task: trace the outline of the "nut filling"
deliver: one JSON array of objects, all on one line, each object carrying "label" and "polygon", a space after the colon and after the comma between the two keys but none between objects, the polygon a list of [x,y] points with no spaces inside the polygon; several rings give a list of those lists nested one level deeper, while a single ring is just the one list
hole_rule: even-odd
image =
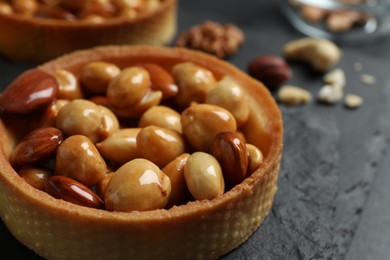
[{"label": "nut filling", "polygon": [[206,200],[216,198],[240,183],[262,164],[262,150],[247,142],[241,128],[245,127],[250,114],[246,93],[230,75],[215,75],[206,68],[191,62],[180,62],[172,65],[170,70],[158,63],[142,63],[124,67],[104,61],[94,61],[87,64],[77,73],[62,69],[50,74],[40,69],[32,69],[22,74],[7,87],[0,99],[0,106],[4,118],[23,117],[28,126],[11,153],[10,161],[13,167],[26,182],[56,198],[83,206],[125,212],[161,209],[181,205],[193,200]]},{"label": "nut filling", "polygon": [[90,23],[101,23],[107,19],[112,19],[118,17],[125,17],[134,18],[143,13],[152,11],[157,9],[161,3],[160,0],[134,0],[132,1],[120,0],[55,0],[11,0],[0,2],[0,13],[6,15],[15,15],[27,18],[32,17],[40,19],[52,19],[68,21],[70,22],[78,20],[84,21]]}]

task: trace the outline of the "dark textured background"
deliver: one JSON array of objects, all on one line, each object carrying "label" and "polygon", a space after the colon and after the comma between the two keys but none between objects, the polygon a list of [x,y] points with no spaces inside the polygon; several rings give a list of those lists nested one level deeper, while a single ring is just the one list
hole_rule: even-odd
[{"label": "dark textured background", "polygon": [[[365,104],[357,110],[346,109],[340,104],[333,106],[322,105],[315,102],[301,107],[290,107],[280,106],[283,114],[285,127],[285,146],[278,185],[279,189],[272,210],[264,223],[246,243],[222,259],[364,259],[376,260],[390,259],[390,178],[389,174],[390,164],[388,149],[390,141],[390,85],[388,69],[390,65],[390,39],[383,39],[377,42],[364,45],[340,46],[343,51],[343,57],[338,66],[344,69],[347,77],[346,91],[364,96]],[[193,25],[209,20],[234,23],[245,31],[246,42],[236,55],[228,59],[234,64],[245,71],[248,62],[256,56],[268,54],[280,55],[283,45],[287,42],[302,36],[289,25],[280,12],[275,1],[259,0],[242,0],[187,1],[182,0],[179,9],[179,31],[183,31]],[[0,221],[0,259],[35,259],[39,258],[17,242]],[[298,85],[307,89],[316,95],[322,83],[322,76],[312,74],[308,68],[299,64],[291,64],[294,74],[289,83]],[[0,86],[3,87],[22,71],[35,64],[14,64],[0,58]],[[377,79],[377,83],[371,86],[362,84],[359,80],[361,72],[355,72],[352,68],[354,62],[361,62],[364,67],[363,72],[373,74]]]}]

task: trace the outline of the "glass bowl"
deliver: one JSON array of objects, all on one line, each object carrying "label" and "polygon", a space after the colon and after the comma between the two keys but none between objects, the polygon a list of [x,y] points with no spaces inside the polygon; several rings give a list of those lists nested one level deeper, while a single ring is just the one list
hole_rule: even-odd
[{"label": "glass bowl", "polygon": [[387,35],[390,31],[390,1],[386,0],[279,0],[282,11],[294,27],[301,32],[309,36],[324,38],[337,42],[344,43],[359,43],[377,39]]}]

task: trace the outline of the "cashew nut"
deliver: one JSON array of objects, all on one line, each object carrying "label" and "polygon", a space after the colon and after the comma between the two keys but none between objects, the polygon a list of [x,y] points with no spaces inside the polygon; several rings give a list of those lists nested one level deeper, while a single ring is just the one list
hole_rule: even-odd
[{"label": "cashew nut", "polygon": [[287,43],[284,47],[283,52],[285,57],[290,60],[296,60],[305,62],[309,64],[316,70],[322,72],[326,71],[338,62],[341,57],[341,50],[332,42],[328,40],[316,38],[303,38]]}]

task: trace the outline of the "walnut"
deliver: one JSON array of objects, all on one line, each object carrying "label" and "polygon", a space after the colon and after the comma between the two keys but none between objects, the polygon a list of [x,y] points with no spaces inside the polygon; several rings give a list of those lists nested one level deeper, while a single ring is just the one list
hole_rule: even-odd
[{"label": "walnut", "polygon": [[187,31],[182,33],[177,40],[175,45],[179,47],[185,47],[189,48],[203,51],[214,55],[220,58],[225,58],[235,53],[238,49],[244,42],[244,34],[239,28],[232,24],[226,24],[222,25],[211,21],[207,21],[202,24],[194,26]]}]

